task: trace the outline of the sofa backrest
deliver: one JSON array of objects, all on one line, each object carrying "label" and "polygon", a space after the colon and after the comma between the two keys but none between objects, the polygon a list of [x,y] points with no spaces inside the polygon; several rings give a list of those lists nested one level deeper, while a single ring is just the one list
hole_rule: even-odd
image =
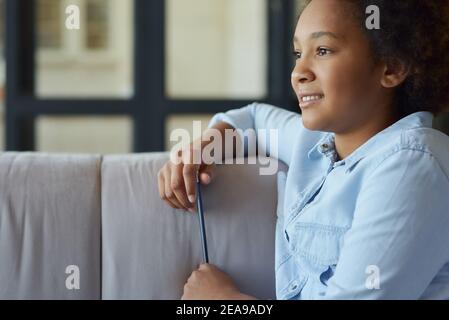
[{"label": "sofa backrest", "polygon": [[54,155],[31,153],[1,153],[0,158],[0,299],[99,299],[101,294],[100,261],[100,218],[101,214],[100,187],[100,171],[101,157],[93,155]]},{"label": "sofa backrest", "polygon": [[[27,153],[0,153],[0,299],[180,299],[187,277],[200,264],[202,255],[197,215],[171,208],[160,199],[157,189],[157,172],[168,159],[168,153],[137,154],[112,156]],[[262,298],[275,299],[274,266],[274,237],[276,217],[276,175],[264,176],[259,174],[260,165],[234,165],[218,165],[214,181],[203,189],[210,262],[229,273],[243,292]],[[285,166],[280,165],[280,169],[286,171]]]},{"label": "sofa backrest", "polygon": [[[106,156],[102,163],[102,298],[110,299],[180,299],[184,285],[191,272],[202,262],[202,250],[199,230],[198,215],[181,210],[172,209],[160,200],[157,185],[157,172],[168,159],[168,154],[152,154],[142,155]],[[229,274],[243,292],[267,299],[275,299],[274,260],[274,237],[276,217],[276,175],[264,176],[259,174],[260,165],[233,165],[218,165],[214,180],[209,186],[203,187],[203,196],[207,236],[210,262],[216,265]],[[281,165],[280,169],[285,171],[286,167]]]}]

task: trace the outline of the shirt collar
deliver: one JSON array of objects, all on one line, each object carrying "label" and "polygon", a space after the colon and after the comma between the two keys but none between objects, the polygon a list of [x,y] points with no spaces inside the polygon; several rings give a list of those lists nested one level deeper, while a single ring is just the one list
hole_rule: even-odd
[{"label": "shirt collar", "polygon": [[377,146],[385,141],[383,138],[387,135],[393,134],[394,135],[403,130],[424,127],[432,128],[433,114],[429,112],[424,111],[411,114],[403,118],[372,137],[343,160],[337,162],[337,154],[335,150],[335,134],[328,132],[312,147],[308,153],[308,159],[316,159],[325,156],[330,158],[334,165],[346,165],[346,172],[348,172],[373,149],[375,150]]}]

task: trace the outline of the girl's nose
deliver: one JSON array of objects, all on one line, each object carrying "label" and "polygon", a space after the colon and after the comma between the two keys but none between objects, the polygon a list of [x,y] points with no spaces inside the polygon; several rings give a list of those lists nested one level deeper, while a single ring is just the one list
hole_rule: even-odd
[{"label": "girl's nose", "polygon": [[315,75],[309,70],[298,70],[295,68],[292,73],[292,82],[295,83],[305,83],[313,81],[315,79]]}]

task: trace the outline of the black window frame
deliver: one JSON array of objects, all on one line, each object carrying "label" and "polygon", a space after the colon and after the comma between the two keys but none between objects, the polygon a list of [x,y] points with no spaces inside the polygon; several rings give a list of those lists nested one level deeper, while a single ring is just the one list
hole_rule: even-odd
[{"label": "black window frame", "polygon": [[[165,138],[165,119],[171,115],[199,113],[216,113],[247,105],[255,100],[217,99],[170,99],[165,96],[165,41],[165,0],[134,0],[134,95],[129,99],[44,99],[35,97],[35,63],[34,59],[36,44],[36,4],[34,0],[6,0],[6,42],[5,46],[7,70],[6,75],[6,151],[35,151],[35,118],[42,115],[121,115],[130,116],[133,121],[133,152],[163,151]],[[256,101],[276,105],[289,110],[298,110],[297,103],[290,86],[290,77],[293,61],[291,53],[294,21],[297,17],[295,0],[268,0],[268,64],[267,95],[265,99]]]}]

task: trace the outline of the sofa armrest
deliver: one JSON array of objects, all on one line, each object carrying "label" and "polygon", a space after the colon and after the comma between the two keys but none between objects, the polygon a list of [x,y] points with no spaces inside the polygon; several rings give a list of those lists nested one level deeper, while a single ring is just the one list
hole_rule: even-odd
[{"label": "sofa armrest", "polygon": [[[102,295],[103,299],[180,299],[184,285],[189,276],[202,260],[202,252],[199,232],[198,215],[184,211],[172,209],[160,199],[157,187],[157,172],[168,159],[168,153],[153,153],[139,155],[105,156],[102,165]],[[275,299],[274,264],[275,227],[277,198],[276,187],[276,175],[267,176],[259,175],[259,165],[233,165],[217,165],[216,176],[211,184],[203,189],[203,196],[210,263],[214,264],[230,275],[242,292],[264,299]],[[286,171],[285,165],[280,164],[279,169]]]}]

